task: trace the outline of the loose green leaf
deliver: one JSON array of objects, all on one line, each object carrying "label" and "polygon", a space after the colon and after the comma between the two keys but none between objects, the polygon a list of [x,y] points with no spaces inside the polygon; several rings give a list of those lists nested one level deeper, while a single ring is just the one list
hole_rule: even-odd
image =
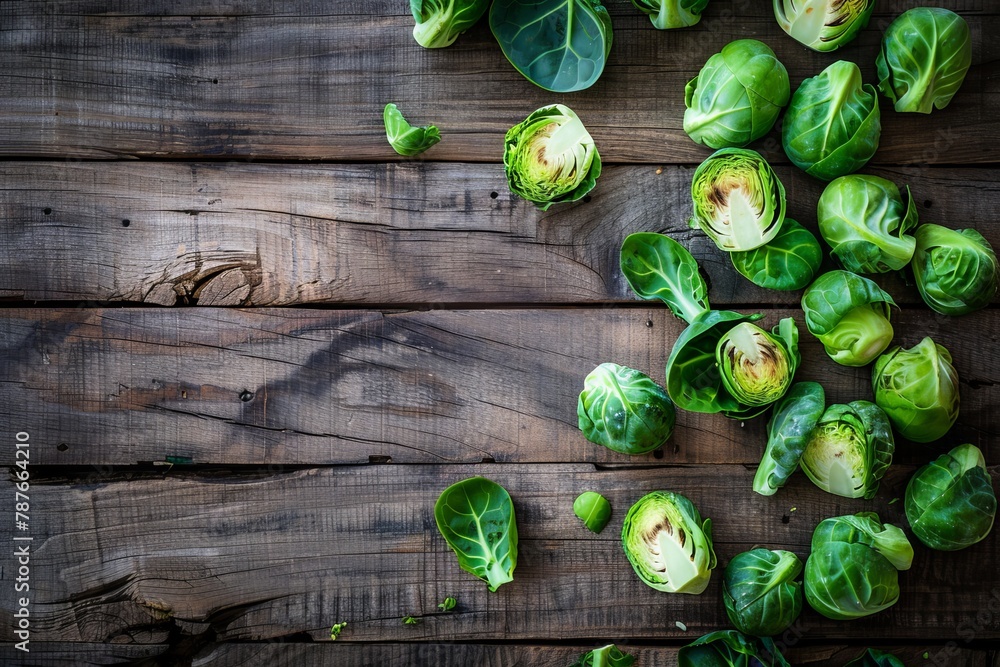
[{"label": "loose green leaf", "polygon": [[439,611],[446,612],[452,611],[456,606],[457,602],[456,598],[452,597],[446,597],[442,602],[438,604]]},{"label": "loose green leaf", "polygon": [[440,48],[450,46],[459,35],[469,29],[483,16],[489,5],[489,0],[410,0],[410,8],[416,24],[413,33],[414,39],[424,48]]},{"label": "loose green leaf", "polygon": [[413,156],[425,151],[441,140],[440,132],[437,127],[432,125],[416,127],[410,125],[405,119],[395,104],[390,103],[385,106],[384,113],[384,122],[388,141],[394,150],[399,154],[405,156]]},{"label": "loose green leaf", "polygon": [[701,14],[708,5],[709,0],[632,0],[632,4],[638,9],[649,16],[654,26],[659,29],[674,29],[692,26],[700,22]]},{"label": "loose green leaf", "polygon": [[793,385],[783,399],[776,404],[768,425],[768,440],[766,449],[753,481],[753,490],[762,495],[772,495],[783,486],[798,467],[802,455],[825,409],[825,392],[820,384],[813,382],[800,382]]},{"label": "loose green leaf", "polygon": [[675,409],[667,393],[649,377],[639,371],[611,363],[603,363],[587,376],[578,401],[578,426],[588,440],[617,452],[634,455],[646,453],[663,445],[671,436],[675,422]]},{"label": "loose green leaf", "polygon": [[801,612],[802,604],[801,582],[795,580],[804,567],[796,554],[787,551],[756,548],[733,557],[726,567],[723,580],[723,601],[729,620],[740,632],[755,636],[771,636],[780,634],[790,627]]},{"label": "loose green leaf", "polygon": [[513,505],[507,491],[499,485],[483,477],[473,477],[454,484],[443,491],[435,504],[434,515],[439,530],[456,555],[462,569],[487,582],[491,591],[495,591],[500,585],[512,581],[517,559],[517,532]]},{"label": "loose green leaf", "polygon": [[837,270],[822,274],[803,294],[801,302],[808,331],[820,340],[829,356],[838,363],[847,366],[865,366],[887,348],[893,338],[893,330],[889,321],[890,307],[896,305],[889,294],[885,292],[872,281],[847,271]]},{"label": "loose green leaf", "polygon": [[598,493],[591,491],[587,491],[578,496],[573,505],[574,513],[592,533],[601,533],[611,518],[611,505],[605,497]]},{"label": "loose green leaf", "polygon": [[678,651],[678,667],[790,667],[771,639],[767,637],[762,638],[748,637],[735,630],[724,630],[706,634]]},{"label": "loose green leaf", "polygon": [[406,615],[408,616],[403,617],[402,622],[405,625],[416,625],[420,623],[420,619],[417,618],[410,615]]},{"label": "loose green leaf", "polygon": [[853,40],[857,33],[867,25],[875,5],[875,0],[773,0],[774,13],[779,25],[789,35],[804,45],[816,51],[823,52],[833,51]]},{"label": "loose green leaf", "polygon": [[620,254],[620,268],[630,287],[641,299],[658,299],[667,304],[675,315],[690,323],[696,316],[709,309],[706,284],[699,271],[697,262],[686,248],[668,236],[662,234],[642,232],[631,234],[624,240]]},{"label": "loose green leaf", "polygon": [[348,623],[346,621],[344,622],[334,624],[331,628],[330,635],[330,639],[334,641],[338,639],[342,631],[347,627]]},{"label": "loose green leaf", "polygon": [[925,303],[935,311],[948,315],[964,315],[985,307],[993,300],[1000,284],[1000,268],[997,257],[988,241],[975,229],[952,230],[935,224],[925,224],[918,227],[915,233],[916,244],[912,264],[916,284]]},{"label": "loose green leaf", "polygon": [[730,252],[729,256],[735,269],[753,283],[763,288],[784,291],[803,289],[812,282],[822,263],[823,251],[816,237],[795,220],[786,217],[777,235],[768,243],[753,250],[742,252]]},{"label": "loose green leaf", "polygon": [[614,644],[610,644],[603,647],[589,651],[581,655],[571,667],[631,667],[634,662],[634,657],[621,651]]}]

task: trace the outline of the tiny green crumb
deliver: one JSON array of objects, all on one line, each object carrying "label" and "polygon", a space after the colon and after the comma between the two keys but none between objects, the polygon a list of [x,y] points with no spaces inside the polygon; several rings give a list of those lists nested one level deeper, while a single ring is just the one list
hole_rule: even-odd
[{"label": "tiny green crumb", "polygon": [[[925,651],[922,655],[923,659],[929,659],[929,652],[927,652]],[[898,500],[898,498],[897,498],[893,500]]]},{"label": "tiny green crumb", "polygon": [[789,510],[790,512],[794,512],[797,511],[797,507],[794,507]]},{"label": "tiny green crumb", "polygon": [[334,624],[331,628],[330,635],[330,639],[334,641],[338,639],[343,629],[347,628],[347,622],[339,622],[341,623]]},{"label": "tiny green crumb", "polygon": [[897,497],[896,497],[891,500],[890,500],[888,504],[891,505],[898,502],[900,499]]},{"label": "tiny green crumb", "polygon": [[686,632],[687,630],[687,626],[683,622],[677,621],[675,623],[676,627],[680,629],[681,631]]},{"label": "tiny green crumb", "polygon": [[443,602],[438,604],[439,610],[443,612],[448,612],[452,610],[456,607],[457,603],[456,598],[452,597],[446,597]]},{"label": "tiny green crumb", "polygon": [[411,615],[406,615],[402,620],[403,625],[416,625],[420,623],[420,620]]}]

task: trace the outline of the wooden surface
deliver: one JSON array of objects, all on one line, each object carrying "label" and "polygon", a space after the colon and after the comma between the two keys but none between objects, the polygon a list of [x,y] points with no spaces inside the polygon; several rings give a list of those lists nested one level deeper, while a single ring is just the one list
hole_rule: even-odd
[{"label": "wooden surface", "polygon": [[[779,31],[767,0],[712,0],[698,27],[660,33],[626,0],[610,1],[615,43],[604,76],[588,91],[560,96],[537,89],[510,68],[483,22],[446,49],[423,50],[411,38],[412,20],[403,1],[319,2],[308,0],[25,0],[0,3],[0,404],[5,441],[0,462],[15,473],[14,433],[31,434],[31,654],[14,649],[14,561],[0,555],[0,662],[4,665],[273,666],[566,666],[586,649],[614,641],[639,657],[635,667],[675,666],[678,646],[728,625],[720,599],[721,568],[738,552],[761,544],[807,555],[811,531],[822,518],[869,509],[904,527],[901,496],[914,469],[959,442],[981,446],[995,483],[1000,476],[999,309],[956,319],[936,315],[923,306],[907,272],[877,277],[903,307],[893,315],[897,343],[910,346],[927,334],[950,349],[962,382],[959,422],[943,440],[923,446],[899,440],[895,460],[872,502],[824,495],[799,473],[773,498],[754,495],[749,486],[764,445],[765,417],[744,423],[682,411],[667,447],[633,458],[588,443],[576,427],[576,400],[587,372],[607,360],[642,369],[662,384],[666,355],[683,325],[661,305],[635,300],[617,267],[620,242],[632,231],[666,231],[692,250],[709,282],[712,305],[802,320],[799,294],[762,291],[743,279],[705,236],[688,228],[690,175],[708,152],[682,132],[683,86],[727,41],[748,36],[766,41],[789,69],[793,87],[838,58],[857,61],[871,83],[881,29],[917,0],[880,0],[868,28],[837,54],[813,54]],[[950,107],[929,115],[897,114],[882,100],[883,137],[868,172],[911,187],[922,221],[976,229],[1000,249],[1000,4],[987,0],[940,0],[971,24],[974,66]],[[842,665],[870,645],[885,647],[912,666],[1000,667],[1000,536],[959,553],[932,552],[919,544],[896,607],[859,622],[830,622],[807,608],[782,645],[794,665]],[[589,200],[541,212],[508,192],[501,162],[503,133],[535,108],[555,102],[571,105],[590,129],[607,166]],[[633,501],[654,488],[684,492],[715,523],[719,568],[702,596],[673,596],[650,590],[635,577],[620,546],[621,519]],[[430,508],[447,484],[479,473],[504,484],[514,500],[522,546],[514,581],[493,594],[460,568],[435,527]],[[870,370],[837,367],[803,328],[800,378],[822,381],[832,402],[871,397]],[[753,146],[772,161],[788,192],[788,215],[816,231],[815,205],[823,186],[787,163],[776,130]],[[401,159],[386,144],[380,111],[391,100],[415,123],[437,123],[445,139],[418,159]],[[595,537],[571,514],[572,500],[585,489],[603,492],[615,508],[609,528]],[[0,480],[4,512],[13,510],[13,478]],[[447,594],[460,601],[450,615],[435,610]],[[2,521],[0,544],[12,545],[13,524]],[[337,642],[328,639],[331,624],[349,623]]]}]

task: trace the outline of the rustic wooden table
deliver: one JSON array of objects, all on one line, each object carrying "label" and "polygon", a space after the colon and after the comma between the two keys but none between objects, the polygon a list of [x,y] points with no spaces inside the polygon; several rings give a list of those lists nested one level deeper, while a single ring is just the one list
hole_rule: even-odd
[{"label": "rustic wooden table", "polygon": [[[659,594],[636,579],[619,545],[620,520],[631,503],[652,489],[686,493],[714,521],[720,564],[756,544],[806,553],[813,526],[827,516],[875,509],[884,520],[906,525],[899,499],[914,468],[959,442],[978,444],[997,478],[1000,459],[1000,311],[993,308],[956,320],[933,315],[900,276],[879,279],[898,300],[897,341],[909,346],[928,334],[950,349],[962,379],[962,416],[944,441],[926,446],[899,441],[896,460],[873,501],[849,501],[825,494],[800,475],[770,499],[751,493],[750,482],[764,445],[764,419],[745,423],[685,412],[667,448],[631,459],[587,443],[576,427],[575,403],[584,377],[597,363],[613,360],[663,378],[666,355],[682,324],[661,306],[634,300],[617,268],[620,242],[631,231],[665,231],[689,246],[710,276],[712,304],[801,319],[797,295],[762,291],[740,278],[709,240],[686,227],[692,169],[708,154],[681,131],[684,83],[727,41],[745,36],[766,40],[789,69],[793,87],[838,57],[858,62],[870,82],[881,29],[914,0],[880,0],[870,27],[836,56],[811,53],[779,31],[767,0],[713,0],[697,28],[660,33],[625,0],[613,0],[614,46],[606,73],[590,91],[558,96],[534,87],[512,70],[483,22],[445,50],[423,50],[413,39],[405,1],[219,0],[26,0],[0,3],[0,298],[0,409],[4,430],[0,461],[15,473],[15,433],[28,433],[31,481],[28,529],[0,520],[0,663],[14,665],[524,665],[562,667],[587,648],[613,641],[631,647],[641,667],[675,665],[677,647],[726,624],[720,593],[721,567],[703,596]],[[895,114],[883,100],[883,143],[867,171],[911,186],[923,221],[975,227],[1000,249],[1000,6],[992,0],[938,0],[964,15],[973,29],[974,65],[952,106],[928,116]],[[832,622],[807,609],[782,642],[795,664],[842,664],[870,645],[894,648],[912,665],[996,665],[1000,626],[999,530],[984,542],[958,553],[932,552],[918,544],[897,606],[859,622]],[[607,166],[589,202],[540,211],[509,194],[501,165],[503,132],[533,109],[557,101],[571,105],[590,128]],[[522,543],[515,581],[494,593],[461,569],[434,526],[432,504],[446,485],[472,474],[487,475],[511,490]],[[835,366],[803,329],[801,378],[821,380],[833,402],[871,397],[869,372]],[[419,159],[399,159],[386,143],[380,113],[391,100],[416,122],[438,124],[445,139]],[[773,162],[788,191],[790,215],[815,230],[815,204],[823,186],[790,166],[774,133],[756,145]],[[30,654],[18,652],[15,548],[30,536]],[[610,497],[615,516],[600,537],[586,532],[572,514],[572,500],[588,488]],[[1,484],[4,512],[14,515],[13,474]],[[445,595],[459,599],[453,614],[435,611]],[[329,641],[331,624],[349,622],[338,642]]]}]

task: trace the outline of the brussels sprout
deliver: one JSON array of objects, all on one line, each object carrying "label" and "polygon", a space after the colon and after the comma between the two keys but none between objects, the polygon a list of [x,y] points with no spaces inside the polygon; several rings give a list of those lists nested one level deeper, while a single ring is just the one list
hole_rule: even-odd
[{"label": "brussels sprout", "polygon": [[875,4],[875,0],[773,0],[774,13],[778,23],[786,33],[804,45],[816,51],[823,52],[834,51],[851,41],[859,31],[867,25]]},{"label": "brussels sprout", "polygon": [[876,60],[880,91],[893,102],[896,112],[909,112],[930,113],[933,108],[944,109],[961,87],[971,63],[972,51],[969,28],[965,20],[953,12],[942,8],[918,7],[904,12],[890,24],[883,37],[881,48]]},{"label": "brussels sprout", "polygon": [[415,127],[410,125],[405,119],[396,104],[390,103],[384,107],[383,118],[388,141],[394,150],[399,154],[405,156],[413,156],[423,152],[441,140],[439,129],[433,125]]},{"label": "brussels sprout", "polygon": [[925,303],[935,311],[948,315],[963,315],[985,307],[990,303],[996,294],[1000,277],[997,258],[990,244],[980,233],[973,229],[952,230],[935,224],[925,224],[918,227],[915,233],[916,243],[912,266],[916,284]]},{"label": "brussels sprout", "polygon": [[578,424],[585,437],[592,442],[624,454],[643,454],[658,448],[670,438],[675,424],[675,410],[670,398],[662,388],[642,372],[612,363],[602,363],[587,376],[578,401]]},{"label": "brussels sprout", "polygon": [[931,338],[926,337],[917,345],[907,350],[897,346],[879,357],[873,368],[872,381],[876,404],[883,409],[899,433],[907,439],[917,442],[931,442],[943,436],[957,420],[960,402],[958,377],[949,352],[943,346],[935,344]]},{"label": "brussels sprout", "polygon": [[995,518],[997,503],[990,476],[986,469],[982,452],[972,444],[963,444],[918,470],[908,483],[905,493],[905,512],[912,531],[929,548],[946,551],[960,550],[981,541],[989,534]]},{"label": "brussels sprout", "polygon": [[491,29],[508,61],[529,81],[546,90],[563,93],[586,89],[594,84],[602,74],[612,45],[613,35],[610,16],[599,0],[493,0],[489,20]]},{"label": "brussels sprout", "polygon": [[632,4],[638,9],[649,16],[654,26],[659,29],[671,29],[688,27],[697,24],[700,20],[701,14],[708,5],[709,0],[632,0]]},{"label": "brussels sprout", "polygon": [[603,647],[589,651],[580,656],[576,662],[570,667],[631,667],[634,662],[634,657],[629,654],[623,653],[613,644],[610,644]]},{"label": "brussels sprout", "polygon": [[913,550],[902,530],[889,524],[882,524],[875,513],[865,512],[859,514],[831,518],[820,522],[813,534],[810,554],[804,569],[804,588],[806,600],[818,613],[835,620],[847,620],[874,614],[895,604],[899,597],[898,570],[908,570],[912,563]]},{"label": "brussels sprout", "polygon": [[709,309],[706,284],[699,272],[698,264],[687,249],[667,235],[642,232],[631,234],[624,240],[620,254],[620,268],[629,285],[638,296],[644,299],[659,299],[668,305],[676,316],[690,322],[698,315]]},{"label": "brussels sprout", "polygon": [[603,531],[610,519],[611,513],[611,506],[607,499],[600,494],[592,491],[587,491],[582,494],[574,501],[573,508],[575,514],[591,532],[598,533]]},{"label": "brussels sprout", "polygon": [[801,382],[793,385],[785,396],[775,407],[768,425],[768,440],[766,449],[753,481],[753,490],[762,495],[772,495],[783,486],[798,467],[800,459],[825,409],[825,392],[820,384],[813,382]]},{"label": "brussels sprout", "polygon": [[724,386],[740,403],[749,406],[766,406],[782,397],[791,385],[800,357],[798,350],[798,330],[792,318],[784,318],[774,330],[773,335],[748,322],[743,322],[733,327],[719,339],[716,352]]},{"label": "brussels sprout", "polygon": [[716,149],[725,147],[744,146],[768,133],[774,124],[781,110],[789,102],[790,88],[787,71],[767,45],[751,38],[731,42],[709,59],[696,77],[687,83],[685,91],[684,131],[696,142]]},{"label": "brussels sprout", "polygon": [[664,491],[655,491],[644,496],[631,507],[624,519],[622,537],[624,550],[636,573],[643,582],[657,590],[668,592],[699,594],[705,590],[716,563],[711,534],[711,519],[703,520],[693,503],[682,495]]},{"label": "brussels sprout", "polygon": [[874,648],[869,648],[859,657],[845,664],[844,667],[905,667],[904,663],[894,655]]},{"label": "brussels sprout", "polygon": [[804,568],[797,555],[788,551],[756,548],[733,557],[724,572],[723,587],[723,600],[729,620],[740,632],[756,636],[770,636],[779,634],[791,626],[802,610],[802,598],[801,583],[795,580]]},{"label": "brussels sprout", "polygon": [[737,148],[725,148],[717,151],[703,162],[694,173],[691,189],[694,205],[694,216],[689,223],[692,228],[700,227],[723,251],[745,251],[757,248],[771,241],[778,234],[785,216],[786,202],[784,187],[765,159],[755,151]]},{"label": "brussels sprout", "polygon": [[523,121],[506,131],[504,165],[509,186],[512,192],[534,203],[543,211],[555,203],[578,201],[594,188],[601,171],[601,160],[593,140],[580,119],[569,107],[559,104],[541,108],[533,112]]},{"label": "brussels sprout", "polygon": [[822,275],[804,292],[801,302],[808,331],[820,340],[829,356],[839,364],[847,366],[865,366],[889,346],[893,336],[893,330],[889,321],[890,307],[896,305],[889,294],[882,290],[872,281],[847,271],[835,270]]},{"label": "brussels sprout", "polygon": [[858,170],[873,156],[878,146],[881,128],[879,107],[875,88],[869,84],[863,84],[860,70],[853,62],[836,61],[815,77],[805,79],[793,95],[783,121],[782,141],[785,152],[794,164],[816,178],[828,181]]},{"label": "brussels sprout", "polygon": [[890,181],[879,177],[866,175],[850,175],[835,179],[826,187],[819,200],[817,210],[820,233],[833,250],[833,254],[847,270],[857,273],[880,273],[902,269],[911,261],[915,247],[915,239],[907,233],[918,225],[918,213],[907,187],[905,203],[896,185]]},{"label": "brussels sprout", "polygon": [[410,8],[416,23],[413,33],[415,40],[424,48],[438,48],[450,46],[461,33],[469,29],[483,16],[489,5],[489,0],[410,0]]},{"label": "brussels sprout", "polygon": [[861,399],[847,404],[833,404],[826,408],[808,442],[800,460],[801,469],[818,487],[830,493],[849,498],[872,498],[877,492],[880,480],[890,465],[894,450],[894,442],[889,421],[884,412],[875,404]]},{"label": "brussels sprout", "polygon": [[731,630],[713,632],[703,636],[678,651],[678,667],[789,667],[789,664],[783,657],[771,639],[767,637],[762,638],[748,637],[737,631]]},{"label": "brussels sprout", "polygon": [[821,266],[823,255],[822,248],[814,235],[793,219],[786,217],[777,235],[768,243],[754,250],[742,252],[730,252],[729,256],[735,269],[754,284],[764,288],[785,291],[802,289],[810,283]]}]

